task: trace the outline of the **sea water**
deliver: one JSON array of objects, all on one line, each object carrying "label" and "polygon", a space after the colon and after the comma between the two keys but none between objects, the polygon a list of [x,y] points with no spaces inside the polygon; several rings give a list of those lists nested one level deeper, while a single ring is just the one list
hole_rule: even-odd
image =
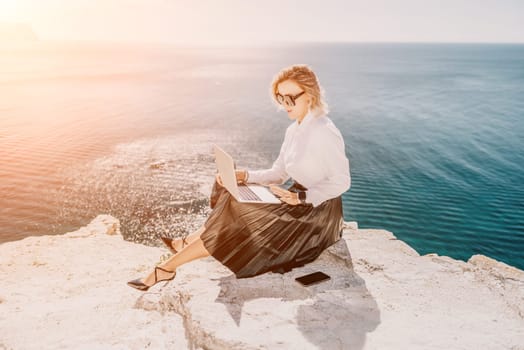
[{"label": "sea water", "polygon": [[287,126],[293,121],[270,101],[269,89],[272,78],[281,68],[296,63],[308,63],[316,72],[330,108],[329,116],[343,134],[352,177],[351,189],[343,195],[345,221],[357,221],[360,228],[388,229],[423,255],[430,252],[465,260],[474,254],[482,254],[524,269],[524,45],[496,44],[301,44],[243,48],[184,48],[123,46],[98,44],[47,42],[24,48],[0,50],[0,243],[32,235],[65,233],[88,223],[98,214],[112,214],[120,220],[124,238],[148,244],[159,244],[159,234],[178,235],[198,229],[209,212],[208,199],[215,172],[211,143],[218,143],[234,156],[238,167],[269,168],[277,155]]}]

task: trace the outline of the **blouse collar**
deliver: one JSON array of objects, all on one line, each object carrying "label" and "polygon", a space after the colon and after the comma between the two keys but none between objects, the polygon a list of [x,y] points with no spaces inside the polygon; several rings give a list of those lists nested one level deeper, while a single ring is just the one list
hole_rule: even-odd
[{"label": "blouse collar", "polygon": [[313,110],[310,109],[306,115],[304,117],[300,123],[299,124],[297,119],[295,122],[295,123],[297,130],[303,130],[307,128],[307,125],[311,123],[313,119],[314,119],[319,116],[317,115],[317,111]]}]

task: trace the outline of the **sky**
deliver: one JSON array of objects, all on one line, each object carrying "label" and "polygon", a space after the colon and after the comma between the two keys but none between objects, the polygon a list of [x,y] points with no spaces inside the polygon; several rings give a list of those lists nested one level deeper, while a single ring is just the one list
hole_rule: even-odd
[{"label": "sky", "polygon": [[8,23],[21,22],[30,24],[40,38],[50,40],[85,40],[192,45],[268,43],[275,42],[510,42],[524,43],[524,0],[325,0],[321,1],[307,0],[266,0],[260,1],[246,0],[13,0],[0,0],[0,22]]}]

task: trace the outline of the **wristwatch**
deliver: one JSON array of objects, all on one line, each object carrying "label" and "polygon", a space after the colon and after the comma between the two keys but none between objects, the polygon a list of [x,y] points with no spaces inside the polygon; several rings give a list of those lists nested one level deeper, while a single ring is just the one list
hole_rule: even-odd
[{"label": "wristwatch", "polygon": [[300,190],[297,191],[298,195],[298,199],[299,199],[301,204],[306,204],[306,191]]}]

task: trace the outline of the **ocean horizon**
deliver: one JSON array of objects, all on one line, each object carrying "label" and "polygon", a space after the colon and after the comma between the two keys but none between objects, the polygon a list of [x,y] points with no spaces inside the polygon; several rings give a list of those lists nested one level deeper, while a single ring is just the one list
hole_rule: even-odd
[{"label": "ocean horizon", "polygon": [[373,43],[299,44],[286,47],[218,48],[182,48],[46,43],[33,46],[0,50],[0,216],[0,243],[35,235],[67,233],[85,225],[99,214],[109,214],[119,219],[124,239],[151,245],[160,244],[159,234],[179,236],[199,228],[209,212],[207,202],[216,171],[210,145],[216,142],[233,155],[239,168],[268,168],[277,157],[286,127],[293,122],[270,102],[269,87],[273,75],[286,65],[308,63],[317,74],[330,108],[329,115],[344,137],[353,183],[343,196],[344,220],[358,222],[359,228],[387,229],[414,248],[419,254],[435,253],[466,261],[474,254],[482,254],[524,270],[524,101],[524,44],[396,43]]}]

